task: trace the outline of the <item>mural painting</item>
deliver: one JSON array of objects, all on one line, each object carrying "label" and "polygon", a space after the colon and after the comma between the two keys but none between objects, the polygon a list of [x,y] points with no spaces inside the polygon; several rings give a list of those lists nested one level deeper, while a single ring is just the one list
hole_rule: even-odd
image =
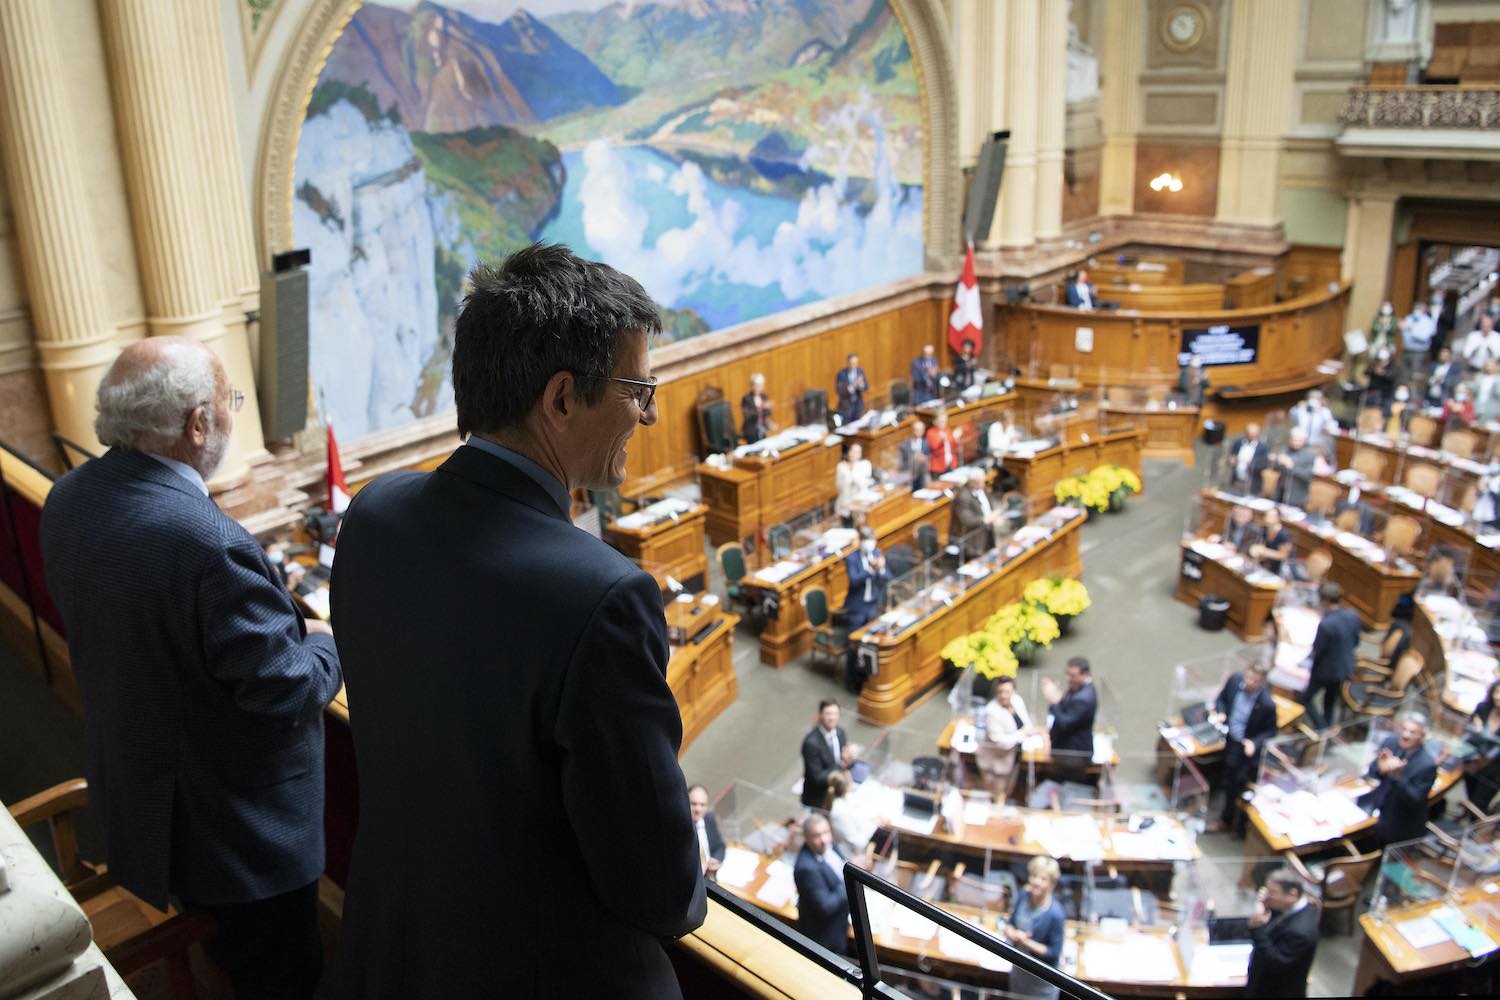
[{"label": "mural painting", "polygon": [[455,0],[423,3],[365,3],[339,38],[315,86],[300,136],[294,184],[294,240],[312,250],[310,366],[321,409],[347,440],[451,408],[448,366],[452,327],[469,267],[537,239],[560,242],[636,276],[662,307],[664,332],[657,346],[917,273],[922,269],[922,135],[916,74],[902,29],[886,0],[529,0]]}]

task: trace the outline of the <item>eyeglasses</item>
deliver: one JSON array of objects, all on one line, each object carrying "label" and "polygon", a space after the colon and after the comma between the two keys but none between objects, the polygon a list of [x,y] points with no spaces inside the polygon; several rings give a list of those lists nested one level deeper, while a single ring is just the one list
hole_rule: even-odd
[{"label": "eyeglasses", "polygon": [[232,412],[239,412],[244,404],[246,397],[243,391],[237,389],[231,388],[228,409]]},{"label": "eyeglasses", "polygon": [[638,406],[642,413],[649,409],[654,399],[658,385],[658,379],[654,376],[645,381],[611,376],[607,376],[606,379],[637,387],[632,393]]}]

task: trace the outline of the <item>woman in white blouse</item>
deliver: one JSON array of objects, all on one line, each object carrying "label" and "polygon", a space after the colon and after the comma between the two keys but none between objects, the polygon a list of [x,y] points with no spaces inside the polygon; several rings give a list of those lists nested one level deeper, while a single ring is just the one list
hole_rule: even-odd
[{"label": "woman in white blouse", "polygon": [[828,793],[825,803],[833,835],[840,849],[847,858],[853,859],[863,855],[877,833],[887,822],[885,818],[872,815],[848,796],[854,782],[847,771],[837,770],[830,775],[828,781]]},{"label": "woman in white blouse", "polygon": [[847,447],[844,459],[836,466],[836,486],[835,513],[844,519],[846,526],[852,526],[852,500],[861,492],[873,484],[873,472],[871,463],[863,458],[861,444],[851,442]]},{"label": "woman in white blouse", "polygon": [[984,708],[985,728],[984,738],[977,748],[976,756],[979,768],[985,777],[995,801],[1002,802],[1007,799],[1018,769],[1020,746],[1025,737],[1039,731],[1032,723],[1023,700],[1015,689],[1014,677],[1001,677],[994,682],[993,696]]}]

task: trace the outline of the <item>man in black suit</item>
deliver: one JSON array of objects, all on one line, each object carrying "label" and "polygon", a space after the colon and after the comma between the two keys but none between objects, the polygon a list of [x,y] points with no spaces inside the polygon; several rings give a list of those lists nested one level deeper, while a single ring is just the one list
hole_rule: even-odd
[{"label": "man in black suit", "polygon": [[[1352,675],[1355,662],[1355,652],[1361,637],[1361,623],[1357,612],[1343,605],[1343,588],[1335,582],[1325,581],[1319,586],[1319,596],[1323,609],[1323,616],[1316,630],[1310,656],[1309,682],[1302,699],[1313,727],[1320,731],[1333,723],[1342,685]],[[1323,691],[1323,708],[1320,714],[1312,702],[1318,691]]]},{"label": "man in black suit", "polygon": [[996,544],[995,530],[1003,521],[1003,514],[994,507],[988,496],[985,473],[975,469],[964,487],[956,490],[951,503],[949,533],[949,540],[963,545],[962,555],[965,560],[975,558]]},{"label": "man in black suit", "polygon": [[1277,732],[1275,703],[1265,682],[1267,674],[1266,666],[1256,663],[1242,673],[1230,674],[1215,701],[1214,722],[1227,729],[1224,765],[1224,783],[1225,800],[1218,829],[1229,828],[1238,816],[1237,804],[1245,787],[1253,776],[1263,747]]},{"label": "man in black suit", "polygon": [[1085,774],[1092,760],[1093,750],[1093,731],[1098,704],[1097,693],[1091,681],[1091,668],[1087,658],[1076,656],[1068,660],[1065,673],[1067,690],[1063,692],[1051,677],[1042,678],[1041,690],[1050,707],[1052,719],[1049,731],[1054,767],[1064,779],[1077,780]]},{"label": "man in black suit", "polygon": [[1263,473],[1269,464],[1269,452],[1261,438],[1260,424],[1252,422],[1247,425],[1244,434],[1232,442],[1226,457],[1229,467],[1229,481],[1233,491],[1257,496],[1261,495],[1263,488]]},{"label": "man in black suit", "polygon": [[911,402],[914,407],[937,397],[939,392],[939,365],[934,345],[928,344],[923,347],[922,354],[911,363]]},{"label": "man in black suit", "polygon": [[822,814],[813,814],[803,822],[803,843],[794,862],[794,880],[798,894],[798,930],[836,955],[846,954],[849,943],[849,910],[842,869],[846,860],[835,845],[828,820]]},{"label": "man in black suit", "polygon": [[842,423],[847,424],[859,419],[865,412],[864,395],[869,389],[868,380],[856,354],[850,353],[846,360],[846,367],[840,369],[836,377],[836,393],[838,400],[838,414]]},{"label": "man in black suit", "polygon": [[742,420],[741,435],[746,443],[753,443],[761,440],[770,433],[773,404],[765,391],[765,380],[764,375],[757,373],[751,376],[751,388],[741,399]]},{"label": "man in black suit", "polygon": [[700,862],[705,879],[713,880],[726,855],[726,846],[718,826],[716,817],[710,808],[707,789],[701,783],[688,788],[689,807],[699,851]]},{"label": "man in black suit", "polygon": [[217,508],[205,487],[227,449],[234,411],[242,400],[212,352],[196,339],[157,336],[126,347],[98,388],[96,434],[110,450],[64,476],[52,489],[42,516],[41,539],[48,585],[66,625],[71,659],[83,696],[90,806],[102,820],[111,879],[160,909],[175,895],[185,908],[214,914],[220,933],[209,950],[242,998],[310,997],[320,978],[322,955],[317,924],[317,880],[324,866],[324,773],[322,712],[342,684],[338,655],[327,625],[301,621],[276,569],[251,535]]},{"label": "man in black suit", "polygon": [[804,767],[804,775],[801,802],[808,807],[821,808],[825,799],[829,774],[839,769],[843,749],[849,745],[845,730],[839,726],[840,708],[838,702],[830,699],[820,700],[818,723],[804,737],[801,750]]},{"label": "man in black suit", "polygon": [[1307,979],[1314,959],[1319,936],[1319,908],[1308,896],[1297,874],[1288,867],[1279,867],[1269,874],[1248,920],[1252,942],[1244,996],[1256,998],[1300,998],[1307,996]]},{"label": "man in black suit", "polygon": [[1426,718],[1417,713],[1409,713],[1399,719],[1396,735],[1385,737],[1368,771],[1368,776],[1378,782],[1377,786],[1360,798],[1359,804],[1372,813],[1379,812],[1373,837],[1382,846],[1425,836],[1429,813],[1429,797],[1437,775],[1437,765],[1425,746]]},{"label": "man in black suit", "polygon": [[[685,782],[676,759],[683,730],[665,675],[670,655],[660,593],[654,578],[569,521],[571,492],[619,487],[632,434],[656,420],[647,338],[660,328],[657,307],[636,281],[604,265],[578,259],[561,246],[534,245],[513,253],[500,267],[476,267],[455,330],[452,366],[459,432],[469,440],[432,473],[402,472],[378,478],[356,495],[341,529],[331,599],[346,669],[360,793],[360,814],[344,911],[342,965],[345,994],[362,998],[541,996],[677,997],[681,993],[661,941],[693,931],[707,914],[702,872]],[[579,942],[587,942],[588,962],[578,962]]]}]

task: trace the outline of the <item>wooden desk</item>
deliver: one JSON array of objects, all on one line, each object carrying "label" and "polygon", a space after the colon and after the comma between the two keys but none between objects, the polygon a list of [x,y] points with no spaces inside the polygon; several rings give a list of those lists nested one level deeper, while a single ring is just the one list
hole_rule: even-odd
[{"label": "wooden desk", "polygon": [[1444,906],[1453,905],[1493,942],[1500,944],[1500,893],[1493,891],[1500,881],[1492,878],[1463,891],[1456,901],[1443,899],[1391,909],[1383,922],[1368,912],[1359,917],[1363,936],[1353,989],[1355,996],[1367,996],[1375,984],[1384,982],[1399,986],[1494,959],[1499,952],[1491,952],[1486,958],[1476,959],[1450,939],[1418,950],[1399,932],[1399,922],[1423,917]]},{"label": "wooden desk", "polygon": [[1109,402],[1103,407],[1107,413],[1118,415],[1143,430],[1145,435],[1141,448],[1144,457],[1175,459],[1190,467],[1196,465],[1194,444],[1200,425],[1201,409],[1195,406],[1177,406],[1173,408],[1147,404],[1137,405]]},{"label": "wooden desk", "polygon": [[[1040,748],[1024,750],[1019,759],[1021,764],[1028,765],[1031,769],[1040,768],[1049,768],[1053,762],[1049,737],[1044,733],[1042,737],[1044,742]],[[950,718],[944,729],[937,738],[936,745],[939,752],[945,755],[953,751],[953,737],[958,720]],[[971,774],[978,775],[975,769],[976,757],[974,751],[960,751]],[[1091,761],[1086,771],[1091,775],[1099,775],[1102,771],[1102,764]],[[1109,764],[1110,768],[1117,768],[1120,762],[1118,750],[1112,748]]]},{"label": "wooden desk", "polygon": [[1232,631],[1246,642],[1256,642],[1264,638],[1266,623],[1283,584],[1279,577],[1257,577],[1253,583],[1242,567],[1195,549],[1192,541],[1184,540],[1180,543],[1179,570],[1174,598],[1196,609],[1202,596],[1213,594],[1227,601],[1230,605],[1226,620]]},{"label": "wooden desk", "polygon": [[1453,714],[1452,722],[1464,727],[1476,706],[1482,701],[1500,666],[1490,650],[1482,641],[1473,641],[1466,650],[1438,632],[1434,625],[1439,601],[1424,596],[1416,599],[1416,608],[1412,624],[1412,649],[1424,657],[1423,672],[1441,691],[1441,703],[1445,711]]},{"label": "wooden desk", "polygon": [[[1074,374],[1083,386],[1120,385],[1157,386],[1174,390],[1178,382],[1178,359],[1184,329],[1201,329],[1219,325],[1260,328],[1258,349],[1254,362],[1209,368],[1212,388],[1235,386],[1245,395],[1290,379],[1304,378],[1322,362],[1343,355],[1344,314],[1350,286],[1341,284],[1332,291],[1322,287],[1292,300],[1253,309],[1223,310],[1174,309],[1171,313],[1083,312],[1059,306],[1024,304],[997,306],[997,348],[1011,358],[1015,366],[1030,372],[1064,371]],[[1080,351],[1075,333],[1080,326],[1094,329],[1092,350]],[[1101,290],[1101,298],[1109,298],[1109,290]]]},{"label": "wooden desk", "polygon": [[674,638],[667,673],[668,683],[678,703],[683,727],[681,750],[685,751],[711,721],[735,702],[738,690],[733,660],[733,635],[740,616],[723,611],[720,605],[703,605],[701,593],[691,602],[671,602],[665,611],[670,634]]},{"label": "wooden desk", "polygon": [[1244,271],[1231,276],[1225,283],[1226,302],[1227,308],[1234,309],[1259,308],[1274,305],[1276,301],[1276,273],[1274,268],[1262,267]]},{"label": "wooden desk", "polygon": [[1078,576],[1082,569],[1077,533],[1083,521],[1082,512],[1076,512],[1048,538],[1022,551],[1012,542],[1005,553],[986,554],[995,564],[989,574],[952,598],[952,602],[925,612],[915,623],[893,635],[871,631],[881,623],[881,618],[852,634],[849,641],[875,648],[878,659],[878,672],[865,683],[859,699],[860,717],[879,725],[890,725],[902,719],[945,677],[941,649],[951,639],[975,630],[1005,603],[1019,598],[1026,585],[1043,576]]},{"label": "wooden desk", "polygon": [[1368,435],[1357,440],[1353,434],[1340,430],[1333,438],[1335,459],[1340,468],[1350,468],[1356,450],[1369,451],[1379,456],[1383,465],[1377,479],[1382,484],[1402,484],[1406,470],[1418,466],[1430,467],[1446,478],[1459,495],[1446,498],[1452,505],[1460,505],[1462,494],[1472,487],[1476,489],[1485,472],[1485,467],[1479,463],[1437,450],[1417,445],[1403,444],[1380,435]]},{"label": "wooden desk", "polygon": [[1096,298],[1104,301],[1118,303],[1120,311],[1155,312],[1186,312],[1225,309],[1226,287],[1220,284],[1150,285],[1137,283],[1133,285],[1114,285],[1097,290]]},{"label": "wooden desk", "polygon": [[820,441],[800,443],[775,457],[757,455],[734,458],[732,467],[724,469],[703,462],[697,466],[702,498],[708,508],[706,532],[715,546],[757,535],[764,530],[832,501],[836,495],[834,471],[840,457],[840,449]]},{"label": "wooden desk", "polygon": [[[1253,866],[1261,860],[1289,851],[1300,856],[1317,853],[1328,849],[1344,838],[1356,838],[1374,828],[1376,821],[1374,817],[1369,816],[1338,831],[1331,831],[1327,838],[1296,844],[1285,835],[1272,833],[1264,817],[1253,803],[1247,803],[1243,810],[1247,820],[1241,886],[1251,885]],[[1439,769],[1429,796],[1429,804],[1444,797],[1461,776],[1461,769],[1455,767],[1448,770]]]},{"label": "wooden desk", "polygon": [[967,454],[973,446],[983,453],[984,441],[974,444],[980,428],[998,419],[1004,414],[1014,412],[1020,399],[1013,390],[969,403],[958,400],[945,403],[935,400],[920,405],[909,415],[894,425],[876,429],[862,428],[852,435],[853,440],[861,444],[866,459],[870,460],[876,469],[894,465],[898,462],[897,452],[902,442],[910,438],[913,423],[920,418],[929,429],[940,409],[948,414],[950,431],[961,431],[960,450]]},{"label": "wooden desk", "polygon": [[[1090,944],[1114,944],[1119,940],[1084,922],[1067,921],[1063,971],[1109,994],[1125,996],[1160,996],[1165,992],[1182,998],[1212,998],[1236,996],[1243,991],[1244,976],[1218,981],[1192,978],[1184,963],[1171,927],[1130,928],[1123,941],[1127,943],[1142,935],[1161,940],[1169,947],[1177,965],[1177,978],[1171,981],[1149,982],[1125,978],[1129,970],[1111,962],[1108,968],[1098,957],[1091,963]],[[1000,989],[1009,983],[1009,963],[993,960],[982,963],[971,950],[948,951],[942,946],[949,940],[934,929],[925,937],[910,937],[887,921],[872,935],[882,960],[897,966]],[[725,889],[759,909],[795,927],[797,919],[796,903],[774,904],[758,895],[769,879],[776,857],[757,853],[757,867],[744,886],[723,885]],[[938,901],[937,906],[999,937],[999,909]],[[1197,935],[1199,945],[1207,945],[1206,930]],[[874,907],[879,898],[872,893],[866,895]],[[787,865],[795,860],[787,855]]]},{"label": "wooden desk", "polygon": [[708,563],[705,547],[705,529],[708,507],[700,503],[675,518],[666,518],[642,527],[625,528],[616,520],[603,528],[602,534],[605,541],[653,575],[662,589],[667,590],[665,577],[669,575],[693,589],[701,589],[705,582]]},{"label": "wooden desk", "polygon": [[[812,634],[800,598],[803,591],[812,586],[822,587],[827,595],[830,610],[841,608],[847,595],[848,581],[845,558],[856,549],[857,541],[810,563],[805,568],[776,583],[765,581],[752,572],[744,578],[741,586],[777,595],[779,602],[777,615],[766,623],[759,637],[761,663],[780,668],[807,652],[811,646]],[[940,542],[947,537],[951,498],[944,493],[934,499],[922,500],[908,492],[897,491],[869,510],[867,523],[877,532],[877,543],[885,553],[895,544],[913,544],[919,525],[932,524],[938,532]]]},{"label": "wooden desk", "polygon": [[1003,467],[1017,478],[1020,484],[1018,488],[1033,510],[1046,509],[1056,503],[1054,489],[1060,479],[1088,472],[1100,464],[1118,464],[1141,476],[1141,454],[1146,435],[1143,428],[1130,429],[1089,436],[1087,440],[1067,441],[1031,455],[1006,454],[1002,460]]},{"label": "wooden desk", "polygon": [[[1335,533],[1325,536],[1313,527],[1299,511],[1282,506],[1283,522],[1292,538],[1295,554],[1302,559],[1321,548],[1329,552],[1332,562],[1327,578],[1343,586],[1347,603],[1358,612],[1367,627],[1381,629],[1389,627],[1392,611],[1398,599],[1415,588],[1422,574],[1406,560],[1371,562],[1356,549],[1340,541]],[[1264,504],[1246,504],[1232,495],[1205,490],[1200,494],[1204,524],[1216,530],[1227,522],[1229,511],[1236,506],[1250,506],[1258,512]],[[1291,519],[1301,516],[1303,520]]]},{"label": "wooden desk", "polygon": [[1123,263],[1108,259],[1090,261],[1088,268],[1090,279],[1102,293],[1105,286],[1119,284],[1162,285],[1180,285],[1184,283],[1185,263],[1182,258],[1173,256],[1145,256]]},{"label": "wooden desk", "polygon": [[[1183,718],[1179,715],[1170,720],[1169,725],[1158,729],[1157,780],[1164,787],[1170,787],[1174,769],[1174,760],[1190,760],[1200,768],[1217,764],[1226,746],[1223,736],[1211,743],[1200,743],[1193,735],[1190,729],[1183,729]],[[1305,715],[1305,706],[1290,698],[1273,693],[1276,715],[1277,731],[1283,733],[1292,729]],[[1169,737],[1168,730],[1177,730],[1176,734]]]}]

